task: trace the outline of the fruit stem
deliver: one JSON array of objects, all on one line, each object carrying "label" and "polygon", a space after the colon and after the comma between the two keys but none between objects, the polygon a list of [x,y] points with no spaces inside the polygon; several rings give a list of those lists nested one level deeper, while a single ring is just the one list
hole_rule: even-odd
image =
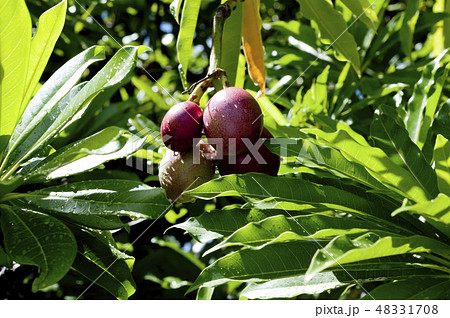
[{"label": "fruit stem", "polygon": [[210,65],[208,73],[210,73],[221,66],[222,48],[222,44],[223,30],[225,23],[226,19],[230,16],[232,11],[236,8],[237,4],[235,3],[239,0],[229,0],[219,6],[214,17],[213,24],[212,44],[212,48],[210,58]]},{"label": "fruit stem", "polygon": [[209,74],[204,78],[191,85],[187,90],[182,93],[190,93],[188,101],[194,102],[198,104],[203,95],[210,86],[214,85],[217,90],[215,84],[220,85],[218,89],[219,90],[230,86],[226,72],[222,69],[216,68]]},{"label": "fruit stem", "polygon": [[189,97],[188,100],[197,104],[199,104],[202,97],[211,84],[211,83],[208,77],[200,81],[193,85],[196,85]]}]

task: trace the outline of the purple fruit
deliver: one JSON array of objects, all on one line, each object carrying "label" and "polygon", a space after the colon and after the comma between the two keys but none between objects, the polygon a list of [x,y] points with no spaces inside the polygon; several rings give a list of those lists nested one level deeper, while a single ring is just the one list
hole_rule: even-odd
[{"label": "purple fruit", "polygon": [[161,161],[159,169],[159,178],[161,187],[165,189],[167,197],[172,201],[181,203],[192,202],[193,198],[182,193],[187,190],[192,189],[212,179],[215,172],[215,164],[213,158],[213,152],[211,147],[204,141],[200,140],[198,144],[192,149],[183,153],[175,152],[169,149],[165,153]]},{"label": "purple fruit", "polygon": [[165,145],[173,151],[179,152],[183,152],[187,151],[193,147],[193,139],[202,137],[201,136],[203,125],[202,116],[203,116],[201,108],[196,104],[189,101],[178,103],[171,108],[164,117],[161,124],[161,134]]},{"label": "purple fruit", "polygon": [[[247,152],[248,148],[244,143],[243,139],[246,138],[253,144],[258,140],[263,128],[263,116],[259,105],[255,99],[249,93],[243,89],[235,87],[230,87],[219,91],[210,99],[205,108],[203,119],[205,135],[207,136],[209,143],[215,147],[219,156],[227,156],[239,154]],[[223,148],[221,149],[220,144],[214,140],[216,137],[222,141]]]},{"label": "purple fruit", "polygon": [[[262,158],[256,158],[253,153],[246,153],[235,156],[226,157],[222,160],[218,160],[217,163],[220,175],[237,174],[243,174],[251,172],[264,173],[273,176],[277,176],[280,165],[280,157],[272,152],[263,144],[258,150],[258,152]],[[264,128],[260,138],[273,138],[273,135],[269,131]]]}]

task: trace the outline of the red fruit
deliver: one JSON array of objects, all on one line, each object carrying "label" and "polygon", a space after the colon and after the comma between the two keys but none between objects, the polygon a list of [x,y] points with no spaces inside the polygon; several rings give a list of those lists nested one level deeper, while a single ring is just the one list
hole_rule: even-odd
[{"label": "red fruit", "polygon": [[[272,152],[263,144],[258,150],[258,152],[262,158],[256,158],[253,153],[246,153],[235,156],[226,157],[222,160],[217,161],[218,168],[221,175],[236,174],[243,174],[251,172],[264,173],[273,176],[277,176],[280,165],[280,157]],[[264,128],[260,138],[273,138],[273,135],[269,131]]]},{"label": "red fruit", "polygon": [[161,125],[161,134],[165,145],[170,149],[177,152],[183,152],[187,151],[193,147],[193,139],[202,137],[201,136],[203,125],[202,116],[203,116],[201,108],[196,104],[189,101],[176,103],[166,114],[163,119]]},{"label": "red fruit", "polygon": [[[226,156],[239,154],[248,152],[248,148],[244,143],[243,138],[248,138],[253,145],[259,138],[263,128],[263,118],[261,110],[258,103],[248,92],[243,89],[235,87],[230,87],[219,91],[210,99],[205,108],[203,120],[205,134],[208,138],[209,143],[215,147],[219,156]],[[223,147],[221,150],[220,144],[212,139],[221,138]],[[235,147],[233,146],[235,141]]]}]

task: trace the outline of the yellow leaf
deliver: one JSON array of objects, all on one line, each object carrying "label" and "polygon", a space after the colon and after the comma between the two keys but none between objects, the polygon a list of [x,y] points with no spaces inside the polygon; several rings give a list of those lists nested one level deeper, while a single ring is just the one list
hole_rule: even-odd
[{"label": "yellow leaf", "polygon": [[259,87],[261,94],[260,96],[264,96],[265,92],[265,69],[263,55],[263,48],[261,34],[261,20],[259,12],[259,8],[260,0],[244,0],[244,6],[243,35],[242,33],[244,53],[247,61],[249,74],[251,78]]}]

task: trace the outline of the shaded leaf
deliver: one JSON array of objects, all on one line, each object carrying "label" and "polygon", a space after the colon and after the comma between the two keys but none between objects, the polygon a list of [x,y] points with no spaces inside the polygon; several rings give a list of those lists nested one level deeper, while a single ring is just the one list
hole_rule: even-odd
[{"label": "shaded leaf", "polygon": [[74,260],[76,253],[76,241],[71,231],[62,222],[51,216],[27,209],[23,209],[13,206],[3,206],[1,208],[1,215],[2,231],[4,235],[5,250],[15,261],[21,264],[34,265],[39,267],[39,276],[33,281],[32,290],[35,292],[58,282],[67,272],[70,268]]},{"label": "shaded leaf", "polygon": [[78,252],[72,268],[79,273],[101,287],[105,289],[118,299],[127,299],[134,294],[136,287],[131,271],[134,262],[134,258],[118,250],[111,234],[105,231],[95,231],[84,229],[83,230],[77,229],[76,234],[78,242]]},{"label": "shaded leaf", "polygon": [[447,279],[429,277],[425,278],[416,277],[412,278],[396,281],[381,285],[370,291],[370,296],[368,295],[361,299],[372,299],[372,297],[378,300],[424,300],[437,299],[448,300],[450,296],[450,283]]}]

